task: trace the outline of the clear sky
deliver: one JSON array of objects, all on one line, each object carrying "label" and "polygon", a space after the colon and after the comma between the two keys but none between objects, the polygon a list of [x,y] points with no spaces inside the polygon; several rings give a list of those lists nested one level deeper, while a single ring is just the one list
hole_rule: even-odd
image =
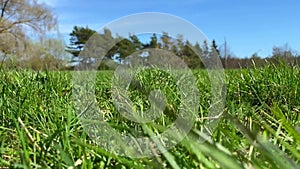
[{"label": "clear sky", "polygon": [[197,26],[210,40],[215,39],[219,46],[223,44],[225,38],[230,49],[237,57],[250,57],[253,53],[257,52],[259,56],[266,56],[271,55],[273,46],[282,46],[287,43],[293,49],[300,53],[300,0],[251,0],[246,1],[240,0],[150,0],[146,1],[140,0],[74,0],[40,0],[51,6],[58,17],[60,30],[68,44],[68,35],[72,30],[73,26],[87,26],[95,30],[100,30],[101,27],[114,20],[131,14],[145,12],[159,12],[168,13],[183,18]]}]

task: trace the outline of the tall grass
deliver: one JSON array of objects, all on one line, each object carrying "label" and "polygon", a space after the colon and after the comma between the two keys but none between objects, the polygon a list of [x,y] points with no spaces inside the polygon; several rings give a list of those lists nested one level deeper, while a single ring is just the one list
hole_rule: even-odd
[{"label": "tall grass", "polygon": [[[299,89],[300,77],[300,69],[296,67],[290,67],[283,64],[279,66],[270,65],[264,68],[258,68],[226,71],[227,81],[227,98],[224,113],[211,139],[201,132],[205,121],[198,120],[189,134],[179,144],[162,154],[157,152],[164,151],[164,147],[152,148],[155,156],[147,158],[133,158],[118,156],[97,145],[84,131],[76,116],[71,97],[72,93],[71,72],[54,72],[46,71],[42,72],[28,71],[0,70],[0,168],[122,168],[226,168],[230,169],[237,168],[299,168],[300,158],[300,137],[299,132],[300,124],[300,93]],[[105,111],[105,119],[115,128],[121,132],[126,132],[139,136],[149,136],[165,131],[174,119],[179,108],[180,98],[176,93],[177,89],[169,75],[146,72],[136,75],[135,80],[130,87],[131,94],[130,98],[138,109],[146,109],[150,106],[146,96],[147,92],[141,92],[138,88],[148,91],[158,87],[165,92],[168,103],[163,116],[154,122],[143,125],[122,118],[113,104],[111,94],[113,72],[103,71],[98,74],[95,91],[99,107]],[[193,72],[197,80],[197,85],[201,95],[199,103],[200,109],[198,113],[200,118],[207,115],[210,102],[211,91],[208,77],[205,71],[200,70]]]}]

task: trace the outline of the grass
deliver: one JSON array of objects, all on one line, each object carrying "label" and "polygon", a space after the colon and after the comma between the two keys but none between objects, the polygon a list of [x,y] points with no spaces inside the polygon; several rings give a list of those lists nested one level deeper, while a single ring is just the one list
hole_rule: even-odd
[{"label": "grass", "polygon": [[[161,145],[148,148],[155,156],[140,158],[133,158],[116,155],[97,145],[90,136],[86,133],[77,116],[72,98],[72,74],[68,72],[56,72],[46,71],[42,72],[28,71],[0,70],[0,168],[154,168],[225,168],[229,169],[252,168],[299,168],[300,158],[300,87],[300,68],[283,65],[278,66],[270,65],[264,68],[259,68],[236,70],[226,70],[226,83],[227,87],[226,104],[223,115],[211,139],[202,133],[205,120],[197,120],[189,134],[180,143],[166,151],[165,147]],[[163,114],[153,122],[142,124],[136,123],[127,119],[120,115],[112,100],[112,88],[113,72],[107,71],[102,71],[97,76],[95,92],[99,108],[104,111],[103,118],[120,133],[129,133],[134,136],[152,136],[165,131],[176,118],[176,114],[180,109],[181,98],[173,78],[164,72],[156,71],[137,74],[129,87],[129,96],[135,109],[140,111],[142,115],[150,108],[151,104],[146,97],[152,89],[161,89],[166,95],[167,104]],[[206,116],[210,105],[211,90],[209,80],[205,71],[193,71],[198,89],[201,93],[199,100],[200,109],[196,112],[201,117]],[[175,133],[171,133],[172,138],[178,138]]]}]

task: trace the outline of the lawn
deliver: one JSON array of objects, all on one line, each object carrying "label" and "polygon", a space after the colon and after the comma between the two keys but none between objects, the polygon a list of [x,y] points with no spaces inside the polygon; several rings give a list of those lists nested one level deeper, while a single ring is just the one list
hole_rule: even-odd
[{"label": "lawn", "polygon": [[[72,95],[75,91],[72,84],[72,72],[60,71],[0,70],[0,168],[157,168],[225,168],[229,169],[250,168],[299,168],[300,158],[300,68],[283,65],[278,66],[270,65],[263,68],[258,68],[235,70],[226,70],[226,101],[223,113],[214,130],[211,138],[200,132],[204,131],[208,120],[204,118],[208,115],[212,92],[206,70],[196,70],[192,72],[196,80],[196,85],[200,93],[198,109],[192,113],[197,113],[196,120],[187,136],[176,145],[165,151],[165,146],[159,145],[149,146],[149,150],[154,156],[137,158],[116,155],[98,144],[94,137],[86,132],[75,110],[74,99]],[[113,101],[114,90],[112,86],[114,80],[112,71],[102,71],[98,72],[95,85],[95,94],[98,106],[102,111],[103,120],[122,134],[130,134],[135,142],[135,137],[147,137],[151,138],[158,133],[166,131],[177,117],[183,97],[179,93],[178,88],[173,78],[164,72],[153,70],[137,74],[128,89],[130,98],[135,109],[140,110],[142,116],[152,106],[147,97],[152,89],[159,89],[165,93],[166,107],[162,115],[152,122],[144,123],[137,123],[121,116]]]}]

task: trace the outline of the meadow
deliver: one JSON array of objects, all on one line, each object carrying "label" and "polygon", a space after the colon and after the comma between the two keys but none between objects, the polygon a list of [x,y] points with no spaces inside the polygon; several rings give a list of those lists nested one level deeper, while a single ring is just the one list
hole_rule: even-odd
[{"label": "meadow", "polygon": [[[189,134],[178,144],[163,154],[155,153],[154,157],[134,158],[119,156],[107,151],[95,143],[84,130],[75,112],[72,97],[72,73],[68,71],[47,71],[13,70],[0,69],[0,168],[138,168],[223,168],[227,169],[256,168],[260,169],[279,168],[300,168],[300,70],[299,66],[276,65],[269,64],[268,66],[261,68],[226,70],[226,102],[223,114],[210,140],[204,137],[201,133],[205,125],[205,120],[197,120]],[[176,85],[168,75],[157,72],[144,72],[134,77],[138,84],[130,86],[130,98],[138,109],[146,109],[150,107],[147,98],[147,91],[158,87],[165,92],[168,103],[164,111],[164,115],[152,123],[147,123],[142,126],[120,116],[112,101],[112,71],[100,71],[97,76],[95,91],[99,108],[106,112],[104,117],[109,124],[121,132],[126,132],[141,136],[149,136],[164,131],[176,118],[176,113],[179,109],[180,99],[176,94],[177,90]],[[199,102],[200,108],[197,114],[201,117],[206,116],[210,106],[211,90],[209,79],[205,70],[196,70],[192,72],[196,79],[196,83],[201,95]],[[150,149],[155,152],[163,149],[163,147]]]}]

